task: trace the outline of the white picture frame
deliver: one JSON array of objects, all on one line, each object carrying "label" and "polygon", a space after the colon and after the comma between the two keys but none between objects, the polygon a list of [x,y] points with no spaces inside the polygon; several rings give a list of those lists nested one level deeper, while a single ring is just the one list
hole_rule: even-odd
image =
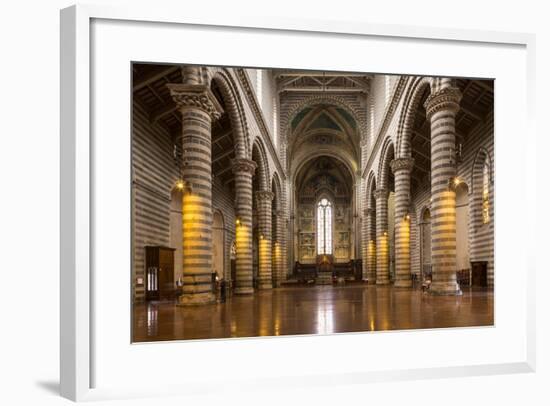
[{"label": "white picture frame", "polygon": [[[92,180],[91,92],[93,55],[92,23],[99,20],[131,24],[146,23],[189,25],[218,29],[241,27],[250,32],[265,30],[282,31],[291,36],[297,33],[315,33],[319,35],[350,35],[358,37],[440,41],[467,47],[472,44],[502,45],[522,48],[526,56],[526,94],[525,141],[531,148],[535,147],[536,139],[534,128],[534,35],[522,33],[491,32],[396,25],[383,25],[330,21],[270,19],[266,18],[244,19],[230,19],[210,18],[186,15],[184,9],[162,10],[151,7],[114,8],[103,6],[78,5],[61,10],[61,284],[60,290],[61,346],[61,395],[76,401],[127,394],[147,395],[182,391],[182,385],[154,390],[123,387],[95,388],[93,369],[96,358],[93,336],[95,321],[91,314],[94,300],[93,256],[94,208],[92,204],[94,187]],[[535,371],[535,278],[534,259],[530,257],[524,265],[526,281],[525,301],[522,305],[526,325],[519,327],[525,335],[523,358],[515,361],[433,367],[413,366],[404,368],[372,371],[348,368],[345,372],[302,375],[301,384],[333,384],[349,382],[359,383],[382,380],[479,375]],[[293,380],[280,376],[257,381],[253,384],[268,387],[289,383]],[[212,390],[200,378],[197,382],[186,384],[193,394]],[[532,209],[525,214],[530,225],[535,224],[535,195],[524,197]],[[240,347],[258,345],[261,339],[244,341]],[[522,244],[528,245],[536,237],[527,236]],[[525,163],[534,169],[535,159]],[[294,339],[286,338],[287,345]],[[241,385],[247,386],[245,377]]]}]

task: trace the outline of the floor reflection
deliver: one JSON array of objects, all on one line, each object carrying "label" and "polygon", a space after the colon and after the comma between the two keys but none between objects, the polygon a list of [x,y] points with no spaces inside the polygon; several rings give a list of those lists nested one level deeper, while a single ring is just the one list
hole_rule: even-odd
[{"label": "floor reflection", "polygon": [[241,337],[310,334],[327,334],[348,332],[493,325],[493,292],[485,290],[465,290],[463,296],[431,296],[416,290],[401,290],[385,286],[349,285],[340,287],[325,286],[307,287],[288,287],[266,291],[260,291],[251,296],[236,296],[229,298],[227,302],[198,307],[180,308],[172,302],[158,302],[135,304],[133,311],[133,342],[172,340]]}]

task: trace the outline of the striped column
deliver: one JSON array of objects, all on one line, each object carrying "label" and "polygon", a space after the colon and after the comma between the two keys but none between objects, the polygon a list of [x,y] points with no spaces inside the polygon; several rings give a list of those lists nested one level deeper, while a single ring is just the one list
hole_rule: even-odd
[{"label": "striped column", "polygon": [[389,193],[387,189],[378,189],[374,192],[376,203],[376,284],[384,285],[389,283],[389,250],[388,227],[388,199]]},{"label": "striped column", "polygon": [[284,262],[286,262],[286,253],[283,257],[282,249],[283,245],[282,243],[284,239],[284,216],[282,211],[278,210],[273,213],[275,221],[275,240],[272,242],[273,246],[273,271],[272,269],[273,274],[274,286],[278,288],[285,279],[284,266]]},{"label": "striped column", "polygon": [[456,174],[455,135],[455,117],[460,107],[461,93],[456,87],[445,87],[430,94],[425,103],[426,112],[431,124],[431,214],[432,254],[431,258],[432,268],[432,283],[429,291],[433,294],[446,295],[456,295],[462,293],[456,279],[456,195],[452,184]]},{"label": "striped column", "polygon": [[274,195],[271,191],[260,191],[255,193],[256,202],[257,202],[259,234],[259,240],[258,244],[259,250],[259,289],[270,289],[273,287],[272,280],[272,202]]},{"label": "striped column", "polygon": [[254,161],[246,159],[233,159],[233,171],[235,179],[235,190],[236,196],[235,207],[237,220],[236,221],[236,283],[235,294],[252,294],[254,290],[253,287],[253,261],[252,238],[252,178],[257,165]]},{"label": "striped column", "polygon": [[184,164],[182,170],[182,174],[185,185],[182,202],[183,288],[183,294],[179,300],[179,305],[196,305],[214,302],[215,297],[212,291],[211,277],[212,273],[212,198],[211,161],[211,121],[220,117],[222,109],[208,87],[198,83],[198,79],[191,74],[187,83],[167,85],[174,100],[181,113],[182,131],[178,139],[182,147]]},{"label": "striped column", "polygon": [[395,259],[395,287],[412,287],[411,270],[410,243],[410,217],[409,213],[410,201],[410,177],[414,162],[414,158],[400,158],[392,161],[390,164],[395,180]]},{"label": "striped column", "polygon": [[375,209],[371,208],[367,208],[367,224],[368,232],[367,259],[368,257],[367,264],[368,268],[367,271],[367,277],[369,284],[376,284],[376,217],[376,213]]}]

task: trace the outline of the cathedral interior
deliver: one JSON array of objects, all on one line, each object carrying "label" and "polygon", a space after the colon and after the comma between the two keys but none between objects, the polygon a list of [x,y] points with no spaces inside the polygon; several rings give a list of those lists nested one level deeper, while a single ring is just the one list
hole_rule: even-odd
[{"label": "cathedral interior", "polygon": [[169,340],[338,333],[349,332],[493,325],[494,249],[494,80],[279,69],[260,69],[132,63],[132,341],[137,342]]}]

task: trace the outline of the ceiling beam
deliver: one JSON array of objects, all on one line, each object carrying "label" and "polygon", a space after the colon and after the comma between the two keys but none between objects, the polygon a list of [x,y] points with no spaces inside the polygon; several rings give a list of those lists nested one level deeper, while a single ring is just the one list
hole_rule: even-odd
[{"label": "ceiling beam", "polygon": [[230,127],[229,130],[225,132],[220,135],[216,136],[214,140],[214,138],[212,138],[212,142],[216,144],[217,144],[225,138],[232,134],[232,130]]},{"label": "ceiling beam", "polygon": [[145,75],[141,78],[134,80],[133,87],[133,91],[139,90],[168,75],[174,72],[180,68],[180,66],[173,66],[167,67],[159,71],[158,70],[154,70]]},{"label": "ceiling beam", "polygon": [[174,112],[178,109],[177,105],[174,103],[168,103],[150,114],[150,121],[151,123],[155,123],[160,119]]},{"label": "ceiling beam", "polygon": [[229,156],[234,153],[234,149],[230,149],[217,156],[212,161],[212,163],[216,163],[225,158]]},{"label": "ceiling beam", "polygon": [[357,87],[358,88],[344,87],[329,87],[325,88],[321,87],[291,87],[287,88],[279,89],[279,92],[311,92],[318,93],[322,92],[339,93],[366,93],[365,89]]},{"label": "ceiling beam", "polygon": [[489,85],[488,85],[486,80],[476,80],[475,83],[484,89],[491,92],[494,92],[494,90],[493,86]]},{"label": "ceiling beam", "polygon": [[369,78],[373,75],[362,73],[357,73],[335,72],[329,72],[315,71],[293,70],[288,71],[284,71],[277,74],[276,75],[277,78],[288,77],[304,76],[327,77],[339,77],[343,76],[350,77],[362,77]]},{"label": "ceiling beam", "polygon": [[220,176],[232,170],[232,165],[228,165],[228,166],[224,168],[218,172],[215,172],[215,176],[218,177],[222,177]]},{"label": "ceiling beam", "polygon": [[483,119],[479,113],[475,112],[469,108],[462,105],[461,108],[462,111],[470,116],[474,118],[478,121],[482,121]]}]

